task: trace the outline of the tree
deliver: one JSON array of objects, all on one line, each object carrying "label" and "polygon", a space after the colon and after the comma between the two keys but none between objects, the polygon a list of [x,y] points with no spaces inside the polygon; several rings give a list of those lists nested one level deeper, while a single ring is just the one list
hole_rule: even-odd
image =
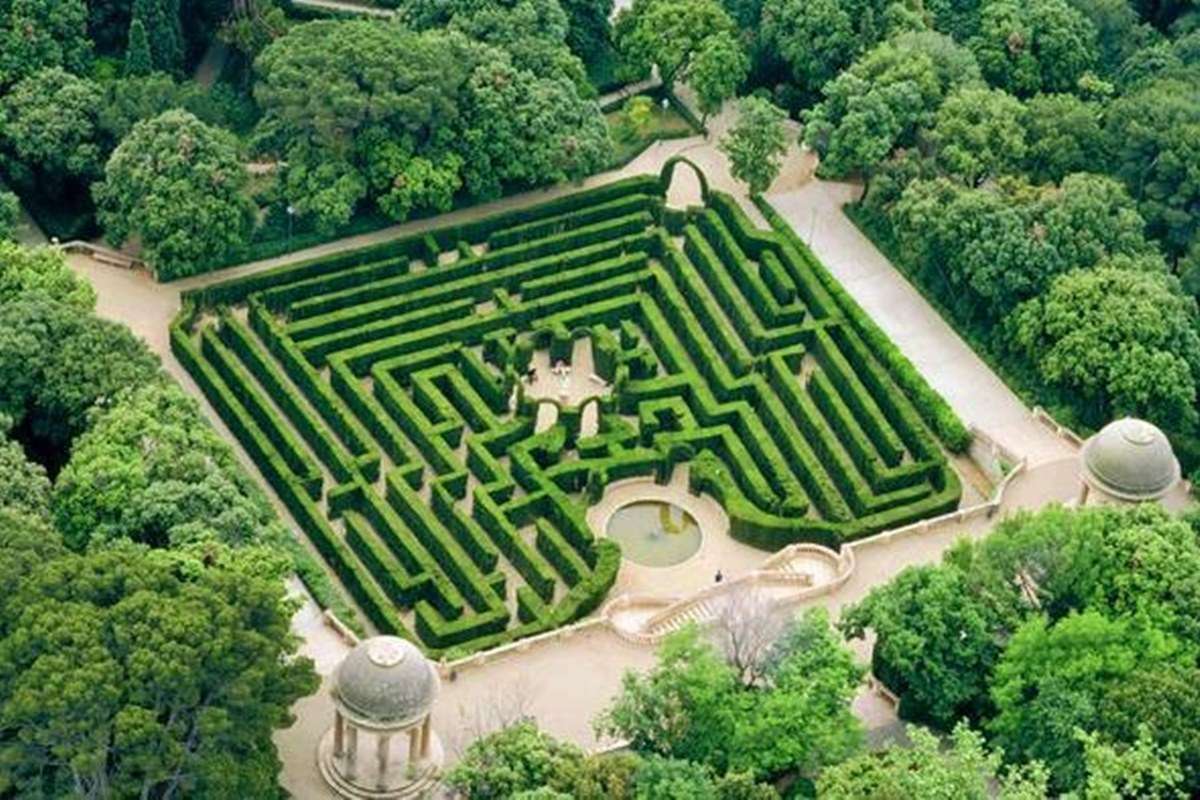
[{"label": "tree", "polygon": [[1182,800],[1186,795],[1181,789],[1183,776],[1179,763],[1180,746],[1176,744],[1159,745],[1151,738],[1148,727],[1142,726],[1136,741],[1128,747],[1115,747],[1097,735],[1081,732],[1076,735],[1083,746],[1086,772],[1083,786],[1078,795],[1087,800],[1110,800],[1116,798],[1145,798],[1149,800]]},{"label": "tree", "polygon": [[636,777],[634,800],[719,800],[712,782],[711,772],[703,766],[688,761],[652,755],[644,759]]},{"label": "tree", "polygon": [[858,638],[873,630],[876,637],[872,663],[874,674],[902,699],[899,712],[903,718],[923,721],[947,731],[961,718],[981,719],[988,711],[987,688],[991,672],[1003,649],[998,633],[1017,622],[1013,610],[988,603],[960,570],[945,566],[924,566],[905,569],[887,584],[874,588],[864,600],[849,608],[839,626],[848,637]]},{"label": "tree", "polygon": [[24,247],[11,242],[0,242],[0,304],[38,297],[46,298],[85,310],[91,310],[95,303],[95,293],[90,284],[71,270],[62,252],[48,247]]},{"label": "tree", "polygon": [[11,734],[0,741],[0,781],[9,786],[38,787],[49,796],[110,794],[114,796],[269,797],[276,794],[280,760],[271,739],[273,730],[290,722],[290,704],[317,687],[310,660],[295,657],[296,640],[289,628],[290,611],[279,575],[269,580],[195,562],[183,567],[180,557],[124,544],[84,555],[64,555],[35,565],[5,602],[0,654],[6,667],[0,679],[0,711]]},{"label": "tree", "polygon": [[949,95],[938,110],[931,136],[940,166],[949,174],[958,178],[968,185],[975,186],[998,175],[1016,172],[1026,155],[1026,135],[1024,125],[1024,108],[1020,101],[1002,90],[978,88],[963,88]]},{"label": "tree", "polygon": [[802,92],[814,98],[825,83],[832,79],[862,53],[877,43],[881,37],[880,22],[887,4],[878,0],[763,0],[760,35],[764,44],[787,63]]},{"label": "tree", "polygon": [[1033,187],[1018,178],[1005,178],[974,188],[965,188],[946,179],[912,181],[891,208],[890,219],[902,256],[930,281],[960,318],[974,324],[982,324],[987,330],[1022,301],[1037,297],[1054,277],[1075,268],[1089,268],[1106,259],[1123,266],[1162,271],[1163,263],[1143,235],[1144,224],[1129,196],[1111,178],[1082,174],[1068,176],[1059,187]]},{"label": "tree", "polygon": [[1200,723],[1200,669],[1182,669],[1140,670],[1110,689],[1099,702],[1099,729],[1108,740],[1129,745],[1136,743],[1145,729],[1158,745],[1180,745],[1179,757],[1184,779],[1184,786],[1193,794],[1200,789],[1200,743],[1194,733]]},{"label": "tree", "polygon": [[184,103],[183,93],[169,74],[157,72],[144,76],[119,78],[106,83],[104,87],[104,97],[96,122],[110,141],[119,142],[127,136],[137,122],[154,117],[168,110],[183,107]]},{"label": "tree", "polygon": [[595,91],[589,82],[582,62],[567,48],[569,20],[558,0],[518,0],[511,6],[493,2],[478,4],[473,0],[453,0],[449,3],[437,2],[438,11],[449,16],[446,24],[429,26],[431,30],[437,31],[444,27],[464,33],[474,41],[486,44],[506,52],[517,70],[528,71],[542,78],[561,78],[570,81],[580,93],[590,99]]},{"label": "tree", "polygon": [[0,412],[9,416],[26,450],[39,456],[38,460],[57,471],[69,450],[69,442],[87,427],[88,416],[95,405],[115,396],[125,387],[141,385],[158,373],[158,361],[125,326],[97,318],[78,308],[34,296],[0,305]]},{"label": "tree", "polygon": [[1025,769],[1002,769],[1002,753],[987,751],[982,735],[961,722],[951,733],[949,749],[944,749],[938,738],[927,730],[916,726],[909,726],[908,731],[911,746],[892,745],[879,753],[866,754],[830,767],[822,773],[817,783],[817,797],[821,800],[902,800],[906,798],[952,797],[962,800],[1043,800],[1047,797],[1045,772],[1036,766]]},{"label": "tree", "polygon": [[[0,436],[0,513],[15,513],[38,520],[49,519],[50,482],[43,467],[27,459],[20,445],[4,436]],[[0,516],[0,525],[5,520]]]},{"label": "tree", "polygon": [[1196,101],[1199,90],[1195,82],[1167,79],[1152,83],[1113,102],[1108,110],[1105,127],[1109,152],[1114,156],[1113,173],[1124,182],[1147,220],[1150,234],[1161,241],[1170,254],[1178,256],[1198,237],[1200,215],[1194,213],[1200,202],[1200,182],[1197,171],[1200,167],[1200,103]]},{"label": "tree", "polygon": [[634,751],[724,766],[729,758],[738,711],[732,700],[740,692],[737,676],[712,647],[702,639],[697,629],[689,627],[667,637],[659,647],[655,668],[644,674],[628,672],[623,676],[621,690],[614,702],[594,723],[598,733],[626,738]]},{"label": "tree", "polygon": [[902,255],[925,274],[960,318],[972,323],[991,324],[1023,299],[1037,295],[1046,281],[1063,269],[1057,254],[1044,238],[1030,235],[1041,211],[1038,193],[1019,181],[1006,180],[973,189],[965,188],[945,178],[934,180],[920,180],[910,183],[892,209],[891,220]]},{"label": "tree", "polygon": [[[711,47],[717,47],[724,51],[733,46],[731,38],[736,32],[733,22],[717,0],[634,0],[633,5],[619,13],[615,28],[616,46],[628,63],[646,72],[652,66],[657,67],[662,84],[669,92],[677,81],[686,81],[698,55]],[[712,60],[728,60],[725,52],[707,57]]]},{"label": "tree", "polygon": [[1089,20],[1063,0],[987,0],[983,6],[979,34],[970,41],[982,71],[991,84],[1020,97],[1027,97],[1040,92],[1065,92],[1074,90],[1078,82],[1097,62],[1096,30]]},{"label": "tree", "polygon": [[1107,259],[1119,259],[1124,266],[1131,264],[1148,271],[1165,272],[1165,265],[1154,246],[1145,237],[1146,223],[1133,200],[1119,182],[1106,176],[1087,173],[1066,175],[1057,191],[1045,192],[1040,210],[1047,241],[1053,248],[1063,269],[1092,267]]},{"label": "tree", "polygon": [[645,95],[637,95],[627,99],[622,109],[621,124],[618,129],[618,135],[622,136],[628,140],[635,140],[644,137],[653,121],[655,111],[653,99]]},{"label": "tree", "polygon": [[132,19],[140,21],[146,29],[154,69],[170,73],[180,73],[184,65],[185,47],[180,17],[180,0],[133,0],[132,9]]},{"label": "tree", "polygon": [[[255,64],[260,77],[254,93],[265,114],[259,126],[259,147],[276,151],[288,164],[283,177],[285,198],[302,214],[313,218],[319,230],[332,231],[347,222],[360,203],[370,196],[383,211],[398,219],[418,208],[444,209],[461,185],[476,199],[493,198],[506,189],[580,178],[609,163],[612,146],[600,108],[580,90],[583,69],[562,43],[566,18],[551,0],[523,0],[511,9],[485,5],[470,12],[449,4],[451,27],[418,31],[373,20],[321,21],[297,26],[264,50]],[[419,28],[447,10],[416,3],[404,12]]]},{"label": "tree", "polygon": [[1091,425],[1124,413],[1140,416],[1169,427],[1186,426],[1195,422],[1196,382],[1200,372],[1200,342],[1197,338],[1195,305],[1163,275],[1103,265],[1093,270],[1074,270],[1055,279],[1044,296],[1029,300],[1017,309],[1008,325],[1008,339],[1015,351],[1031,362],[1047,385],[1074,398]]},{"label": "tree", "polygon": [[17,197],[14,193],[0,188],[0,243],[11,238],[15,235],[20,212],[20,205]]},{"label": "tree", "polygon": [[7,5],[7,21],[0,13],[0,88],[6,88],[24,78],[44,69],[57,68],[79,75],[87,74],[92,62],[92,45],[87,35],[88,10],[84,0],[11,0]]},{"label": "tree", "polygon": [[1102,126],[1103,108],[1099,103],[1084,100],[1072,94],[1042,94],[1031,98],[1026,105],[1025,118],[1028,142],[1025,169],[1036,183],[1059,182],[1070,173],[1092,170],[1106,161],[1106,143]]},{"label": "tree", "polygon": [[252,62],[263,49],[286,33],[288,28],[288,21],[283,9],[276,5],[274,0],[246,0],[235,4],[230,15],[222,24],[218,32],[218,37],[248,60]]},{"label": "tree", "polygon": [[613,14],[614,0],[561,0],[561,4],[568,17],[569,25],[566,41],[571,51],[589,65],[604,55],[609,46],[610,34],[610,20]]},{"label": "tree", "polygon": [[821,173],[838,178],[857,173],[870,179],[877,166],[898,147],[913,147],[919,130],[930,126],[947,92],[957,87],[974,86],[982,82],[972,54],[945,35],[930,32],[902,34],[877,45],[822,88],[823,100],[805,114],[805,142],[821,156]]},{"label": "tree", "polygon": [[457,764],[445,777],[445,784],[464,797],[481,800],[500,800],[521,792],[548,788],[557,792],[569,793],[575,783],[584,761],[584,753],[572,744],[557,740],[541,731],[531,721],[523,721],[472,742]]},{"label": "tree", "polygon": [[1041,760],[1050,771],[1052,788],[1061,791],[1078,788],[1085,782],[1086,770],[1083,745],[1072,735],[1076,729],[1092,730],[1098,720],[1097,705],[1105,693],[1139,669],[1164,669],[1182,666],[1195,658],[1195,652],[1170,635],[1148,625],[1145,619],[1111,619],[1090,610],[1066,617],[1051,626],[1044,617],[1033,617],[1016,631],[996,667],[991,693],[998,713],[988,726],[1007,755],[1023,761]]},{"label": "tree", "polygon": [[688,628],[667,638],[660,648],[656,666],[646,674],[626,673],[620,694],[595,723],[598,732],[628,739],[636,752],[702,764],[720,775],[732,771],[759,781],[792,772],[807,776],[857,751],[861,744],[861,728],[849,706],[863,674],[830,626],[823,612],[811,611],[791,625],[774,646],[759,682],[749,688],[741,683],[738,673],[696,629]]},{"label": "tree", "polygon": [[719,112],[725,101],[735,96],[738,88],[745,79],[749,70],[750,63],[738,40],[732,34],[719,34],[710,37],[703,42],[699,51],[695,56],[688,75],[688,84],[695,91],[702,116],[702,126],[710,115]]},{"label": "tree", "polygon": [[811,779],[823,768],[856,754],[863,746],[863,729],[850,707],[865,674],[830,624],[824,608],[809,609],[791,623],[774,647],[759,690],[745,693],[729,750],[727,771],[745,772],[759,781],[794,772]]},{"label": "tree", "polygon": [[740,682],[749,688],[758,685],[766,678],[770,659],[777,656],[776,644],[788,628],[789,621],[785,613],[775,608],[772,600],[763,593],[752,590],[732,594],[721,606],[714,624],[716,642],[726,661],[735,671]]},{"label": "tree", "polygon": [[606,123],[595,102],[582,100],[573,84],[562,78],[539,78],[529,71],[517,70],[501,61],[481,65],[470,78],[461,138],[464,183],[474,198],[495,199],[506,185],[527,187],[582,178],[604,167],[611,160],[612,146]]},{"label": "tree", "polygon": [[1157,35],[1154,29],[1140,21],[1136,12],[1128,0],[1068,0],[1072,6],[1091,22],[1097,33],[1098,70],[1102,75],[1112,76],[1129,56],[1152,43]]},{"label": "tree", "polygon": [[244,240],[249,232],[253,207],[244,192],[248,179],[234,135],[204,124],[186,111],[170,111],[137,124],[113,154],[106,167],[104,181],[93,187],[99,218],[109,240],[119,245],[135,234],[140,238],[144,255],[160,278],[168,279],[194,273]]},{"label": "tree", "polygon": [[746,183],[750,193],[761,193],[766,191],[779,173],[782,158],[787,149],[786,112],[767,101],[756,97],[748,97],[740,101],[737,121],[719,143],[719,147],[730,159],[730,171],[734,178]]},{"label": "tree", "polygon": [[8,94],[0,98],[0,138],[23,163],[45,179],[58,182],[74,177],[89,179],[100,172],[104,149],[97,123],[97,115],[102,103],[102,89],[90,80],[77,77],[59,68],[50,68],[33,74],[17,83]]},{"label": "tree", "polygon": [[142,77],[151,73],[154,66],[148,37],[145,26],[140,18],[135,18],[130,25],[128,35],[128,42],[125,56],[124,75],[128,77]]},{"label": "tree", "polygon": [[177,548],[191,542],[214,540],[237,546],[267,541],[271,515],[261,496],[238,469],[230,449],[202,419],[197,405],[173,384],[156,382],[121,394],[73,444],[71,456],[55,483],[53,508],[56,526],[69,547],[81,551],[90,544],[126,538],[153,546]]}]

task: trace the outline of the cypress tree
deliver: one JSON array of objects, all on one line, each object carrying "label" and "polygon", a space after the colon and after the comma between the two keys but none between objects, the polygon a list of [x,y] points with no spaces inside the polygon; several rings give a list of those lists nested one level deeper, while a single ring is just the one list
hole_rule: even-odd
[{"label": "cypress tree", "polygon": [[141,21],[145,27],[154,69],[178,74],[182,68],[184,59],[181,24],[179,18],[179,0],[133,0],[133,18]]},{"label": "cypress tree", "polygon": [[145,26],[141,19],[135,17],[130,24],[128,35],[128,42],[125,57],[124,72],[126,76],[144,76],[150,74],[154,67],[149,40]]}]

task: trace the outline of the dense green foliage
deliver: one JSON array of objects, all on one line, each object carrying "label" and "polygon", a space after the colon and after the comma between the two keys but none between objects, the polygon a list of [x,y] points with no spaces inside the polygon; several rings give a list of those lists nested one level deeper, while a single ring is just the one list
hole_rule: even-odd
[{"label": "dense green foliage", "polygon": [[[806,143],[821,155],[821,173],[830,177],[860,176],[868,185],[855,217],[1021,391],[1067,423],[1087,430],[1120,413],[1138,413],[1166,427],[1191,468],[1197,448],[1195,308],[1198,201],[1196,164],[1200,164],[1200,39],[1193,31],[1198,19],[1186,4],[1130,3],[1120,0],[1007,0],[959,3],[937,1],[917,9],[888,6],[872,39],[847,21],[868,16],[839,16],[843,2],[803,3],[808,14],[783,16],[789,25],[808,25],[829,15],[821,30],[791,37],[806,75],[824,65],[824,77],[804,89],[822,99],[803,113]],[[1065,315],[1047,319],[1048,309],[1081,302],[1086,291],[1111,293]],[[1145,311],[1149,297],[1166,310],[1161,325],[1129,323]],[[759,52],[754,78],[770,80],[778,75]]]},{"label": "dense green foliage", "polygon": [[465,798],[537,797],[594,800],[774,800],[780,796],[770,783],[781,780],[807,784],[822,766],[858,753],[862,745],[862,729],[850,710],[850,702],[863,674],[821,611],[786,621],[765,644],[760,672],[751,681],[693,625],[671,634],[660,645],[656,664],[647,674],[627,673],[613,705],[594,721],[599,733],[628,739],[629,753],[587,756],[577,747],[556,740],[526,720],[476,740],[446,777],[447,784]]},{"label": "dense green foliage", "polygon": [[731,174],[746,184],[750,192],[756,194],[765,192],[778,174],[787,145],[785,124],[786,113],[767,101],[751,96],[740,101],[738,120],[720,143],[721,150],[729,157]]},{"label": "dense green foliage", "polygon": [[862,746],[862,730],[848,706],[863,675],[821,612],[812,611],[793,621],[767,660],[759,680],[748,686],[740,682],[738,672],[695,630],[667,638],[660,650],[657,666],[644,675],[627,673],[616,701],[597,721],[598,732],[628,740],[634,750],[705,764],[719,772],[746,772],[761,780],[790,772],[813,776],[824,766],[842,760]]},{"label": "dense green foliage", "polygon": [[942,565],[907,569],[846,613],[841,626],[851,636],[875,632],[874,673],[902,696],[901,715],[948,729],[963,716],[986,727],[1009,760],[1044,764],[1054,790],[1086,790],[1114,777],[1095,774],[1102,765],[1091,750],[1102,747],[1129,757],[1150,749],[1173,763],[1191,792],[1200,786],[1194,737],[1189,733],[1200,721],[1194,678],[1200,628],[1196,623],[1200,600],[1200,540],[1194,526],[1151,505],[1137,508],[1052,509],[1004,521],[990,537],[978,543],[962,542],[948,553]]},{"label": "dense green foliage", "polygon": [[[789,231],[757,231],[731,197],[709,194],[709,205],[683,214],[664,208],[665,184],[680,160],[659,177],[639,176],[457,226],[278,268],[188,294],[171,345],[293,513],[309,538],[379,629],[413,637],[434,653],[486,648],[569,622],[597,607],[612,584],[620,557],[615,546],[589,529],[583,513],[610,481],[638,475],[668,476],[678,462],[689,461],[692,489],[710,493],[727,508],[733,536],[765,550],[804,540],[832,544],[955,508],[962,488],[936,438],[961,451],[970,439],[915,372],[850,302],[832,294],[838,287]],[[564,407],[553,429],[534,435],[536,405],[518,384],[534,350],[549,350],[549,359],[570,361],[576,339],[590,338],[597,374],[613,386],[598,402],[598,432],[581,436],[581,411]],[[475,478],[471,511],[460,508],[470,477]],[[530,524],[537,530],[531,542],[518,532]],[[415,493],[427,485],[431,501],[424,504]],[[809,358],[808,381],[794,379]],[[414,624],[400,616],[413,608]]]},{"label": "dense green foliage", "polygon": [[[575,81],[582,71],[562,42],[546,42],[529,52],[477,41],[452,28],[418,32],[366,20],[313,23],[298,26],[265,49],[257,61],[256,99],[265,113],[260,129],[263,146],[286,158],[288,166],[283,177],[285,196],[301,215],[313,215],[318,225],[331,229],[347,222],[359,203],[369,197],[389,216],[402,220],[413,210],[446,210],[461,187],[474,198],[491,199],[505,189],[583,177],[607,163],[611,145],[602,115]],[[528,41],[514,33],[515,43]]]},{"label": "dense green foliage", "polygon": [[289,629],[291,610],[282,581],[294,569],[290,552],[279,547],[285,536],[268,505],[192,402],[159,370],[157,360],[126,328],[93,316],[94,292],[67,267],[62,253],[0,242],[0,559],[0,651],[5,668],[0,676],[0,791],[18,796],[276,797],[279,760],[270,735],[288,722],[291,703],[316,687],[310,663],[292,656],[297,644]]},{"label": "dense green foliage", "polygon": [[188,275],[221,256],[247,236],[254,210],[243,191],[249,178],[239,156],[237,140],[227,132],[207,125],[185,111],[170,111],[136,125],[106,163],[104,181],[93,186],[100,219],[111,242],[119,245],[134,235],[139,239],[145,256],[162,280]]},{"label": "dense green foliage", "polygon": [[1002,768],[1002,754],[988,751],[982,736],[961,723],[951,733],[948,749],[931,731],[914,726],[908,727],[910,746],[890,746],[882,752],[858,756],[831,767],[822,773],[817,785],[817,797],[821,800],[886,800],[908,798],[956,798],[960,800],[1040,800],[1046,796],[1046,775],[1039,767],[1026,771]]}]

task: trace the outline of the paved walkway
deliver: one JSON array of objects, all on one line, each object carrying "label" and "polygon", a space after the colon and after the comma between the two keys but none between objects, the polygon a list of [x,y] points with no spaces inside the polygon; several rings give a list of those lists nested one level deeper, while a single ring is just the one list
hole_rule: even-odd
[{"label": "paved walkway", "polygon": [[1070,455],[1069,445],[1031,417],[1029,409],[950,326],[842,211],[843,204],[857,198],[860,189],[855,185],[814,180],[792,191],[773,191],[767,198],[862,306],[964,420],[991,435],[996,441],[1035,464]]}]

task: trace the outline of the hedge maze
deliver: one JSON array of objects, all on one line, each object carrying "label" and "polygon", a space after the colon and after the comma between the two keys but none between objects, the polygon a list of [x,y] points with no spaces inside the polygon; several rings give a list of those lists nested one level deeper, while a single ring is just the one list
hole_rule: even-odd
[{"label": "hedge maze", "polygon": [[[618,546],[589,529],[584,512],[610,482],[637,475],[667,479],[678,463],[689,462],[691,489],[712,494],[730,515],[733,536],[767,550],[805,539],[838,546],[841,542],[957,507],[961,486],[943,450],[965,447],[966,436],[941,402],[787,230],[758,230],[728,196],[710,193],[705,206],[681,212],[663,205],[673,165],[660,177],[632,178],[471,223],[251,275],[188,293],[171,333],[173,350],[256,462],[309,540],[377,629],[413,638],[433,655],[477,650],[568,623],[595,609],[613,584],[621,560]],[[535,433],[536,403],[525,395],[522,376],[536,350],[548,350],[552,360],[570,360],[575,339],[590,338],[596,372],[612,391],[559,411],[555,426]],[[593,402],[599,406],[598,433],[581,436],[582,408]]]}]

